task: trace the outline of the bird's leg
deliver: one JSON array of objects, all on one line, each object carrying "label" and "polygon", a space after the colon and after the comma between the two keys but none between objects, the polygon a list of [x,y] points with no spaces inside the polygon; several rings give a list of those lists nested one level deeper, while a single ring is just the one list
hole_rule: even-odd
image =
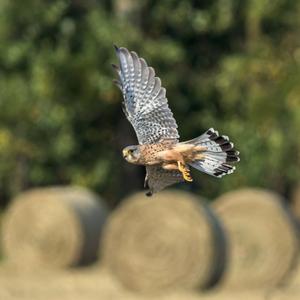
[{"label": "bird's leg", "polygon": [[182,173],[183,177],[186,181],[191,182],[193,181],[192,177],[191,177],[189,168],[182,162],[181,161],[177,161],[178,170]]}]

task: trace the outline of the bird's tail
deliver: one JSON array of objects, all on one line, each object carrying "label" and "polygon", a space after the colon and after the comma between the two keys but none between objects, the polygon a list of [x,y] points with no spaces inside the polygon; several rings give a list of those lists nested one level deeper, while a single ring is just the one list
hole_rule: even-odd
[{"label": "bird's tail", "polygon": [[200,136],[188,141],[182,143],[185,144],[192,144],[196,146],[200,146],[202,148],[201,153],[199,156],[200,159],[196,159],[189,163],[189,165],[203,172],[216,177],[221,177],[227,174],[231,174],[235,169],[235,167],[227,163],[236,162],[240,160],[239,156],[239,152],[234,149],[234,144],[230,142],[228,136],[220,136],[218,132],[211,128]]}]

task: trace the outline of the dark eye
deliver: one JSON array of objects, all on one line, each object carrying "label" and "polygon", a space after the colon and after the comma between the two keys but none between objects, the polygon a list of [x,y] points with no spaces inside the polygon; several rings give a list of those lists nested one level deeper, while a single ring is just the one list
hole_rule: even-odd
[{"label": "dark eye", "polygon": [[130,154],[135,155],[136,153],[136,149],[130,149]]}]

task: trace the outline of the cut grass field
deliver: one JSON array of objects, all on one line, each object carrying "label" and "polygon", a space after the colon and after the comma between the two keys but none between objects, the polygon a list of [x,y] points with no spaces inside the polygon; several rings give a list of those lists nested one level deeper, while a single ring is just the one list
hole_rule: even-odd
[{"label": "cut grass field", "polygon": [[270,290],[263,290],[243,291],[235,292],[231,290],[223,291],[213,290],[206,293],[175,291],[160,295],[144,295],[130,292],[122,287],[104,270],[98,266],[87,268],[76,269],[67,271],[35,271],[27,272],[21,271],[13,267],[2,264],[0,267],[0,300],[54,300],[58,299],[71,300],[148,300],[152,299],[159,300],[240,300],[300,300],[300,276],[295,276],[286,287]]}]

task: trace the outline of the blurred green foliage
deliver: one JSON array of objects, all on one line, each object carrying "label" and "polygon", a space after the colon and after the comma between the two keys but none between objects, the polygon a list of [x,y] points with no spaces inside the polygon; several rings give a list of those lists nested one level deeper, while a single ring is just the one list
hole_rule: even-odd
[{"label": "blurred green foliage", "polygon": [[112,83],[113,73],[110,63],[117,62],[112,45],[124,46],[139,53],[155,68],[166,88],[170,105],[178,122],[182,140],[197,136],[210,127],[216,128],[223,134],[229,135],[241,153],[241,160],[235,174],[220,180],[195,172],[193,185],[182,187],[193,189],[208,197],[213,197],[224,191],[243,185],[252,185],[273,188],[285,194],[299,180],[300,170],[300,2],[292,0],[214,0],[206,1],[180,0],[153,1],[117,0],[113,1],[81,0],[34,0],[20,1],[0,0],[0,198],[3,203],[20,190],[33,186],[71,183],[87,186],[99,192],[113,203],[132,190],[142,187],[144,173],[141,167],[130,166],[123,162],[120,153],[122,147],[135,142],[134,134],[121,111],[121,94]]}]

